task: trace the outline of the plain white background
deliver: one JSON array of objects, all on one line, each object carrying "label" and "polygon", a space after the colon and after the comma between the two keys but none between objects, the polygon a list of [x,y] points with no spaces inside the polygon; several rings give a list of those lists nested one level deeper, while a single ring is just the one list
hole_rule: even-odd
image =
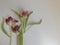
[{"label": "plain white background", "polygon": [[[41,25],[36,25],[34,26],[30,29],[24,34],[24,45],[60,45],[60,0],[0,0],[0,21],[1,19],[0,24],[2,20],[2,17],[7,17],[9,15],[13,15],[10,9],[12,8],[13,9],[17,10],[26,9],[30,11],[33,11],[33,13],[30,18],[29,21],[38,21],[41,17],[43,21],[42,21]],[[1,27],[0,29],[0,45],[9,45],[9,38],[1,31]],[[12,45],[16,45],[15,38],[15,36],[13,36],[13,41]],[[8,29],[7,31],[9,31]]]}]

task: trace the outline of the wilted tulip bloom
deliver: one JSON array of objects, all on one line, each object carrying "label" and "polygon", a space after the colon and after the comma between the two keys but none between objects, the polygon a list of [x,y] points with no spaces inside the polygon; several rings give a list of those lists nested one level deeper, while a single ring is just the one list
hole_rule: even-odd
[{"label": "wilted tulip bloom", "polygon": [[5,19],[6,24],[15,23],[17,23],[19,21],[15,19],[10,16],[9,17]]},{"label": "wilted tulip bloom", "polygon": [[7,18],[6,18],[5,22],[7,23],[5,24],[9,24],[13,19],[11,16]]},{"label": "wilted tulip bloom", "polygon": [[22,17],[24,17],[28,16],[28,11],[22,11]]},{"label": "wilted tulip bloom", "polygon": [[19,32],[19,26],[17,25],[13,27],[11,27],[12,31],[16,33],[17,32]]},{"label": "wilted tulip bloom", "polygon": [[[13,32],[18,32],[19,26],[15,24],[19,21],[13,18],[10,16],[5,20],[6,24],[10,25],[10,26]],[[14,24],[13,26],[12,24]],[[11,25],[10,24],[11,24]]]}]

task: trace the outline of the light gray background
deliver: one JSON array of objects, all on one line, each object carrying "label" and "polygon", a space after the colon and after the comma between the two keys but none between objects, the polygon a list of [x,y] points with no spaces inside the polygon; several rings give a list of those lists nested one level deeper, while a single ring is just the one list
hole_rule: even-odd
[{"label": "light gray background", "polygon": [[[41,17],[42,19],[43,20],[41,25],[36,25],[34,26],[30,29],[24,34],[24,45],[60,45],[60,0],[0,0],[0,21],[1,19],[0,24],[2,20],[2,17],[5,17],[9,15],[13,15],[10,9],[11,8],[16,10],[20,10],[22,8],[23,9],[32,10],[34,12],[31,16],[30,21],[38,21]],[[9,45],[9,39],[10,38],[6,37],[6,34],[5,36],[1,30],[0,28],[0,45]],[[15,40],[15,36],[13,36],[13,41],[12,45],[16,45]],[[9,31],[8,29],[7,31]]]}]

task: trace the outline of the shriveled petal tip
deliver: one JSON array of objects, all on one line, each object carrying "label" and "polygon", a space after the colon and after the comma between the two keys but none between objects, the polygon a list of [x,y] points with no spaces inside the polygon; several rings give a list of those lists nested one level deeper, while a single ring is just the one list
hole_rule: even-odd
[{"label": "shriveled petal tip", "polygon": [[8,20],[12,21],[14,19],[11,17],[12,16],[8,17]]},{"label": "shriveled petal tip", "polygon": [[15,23],[19,21],[15,19],[12,21],[15,22]]},{"label": "shriveled petal tip", "polygon": [[17,25],[13,27],[11,27],[13,32],[16,32],[14,33],[18,32],[19,28],[19,26]]},{"label": "shriveled petal tip", "polygon": [[7,18],[5,21],[7,25],[9,21],[9,20]]}]

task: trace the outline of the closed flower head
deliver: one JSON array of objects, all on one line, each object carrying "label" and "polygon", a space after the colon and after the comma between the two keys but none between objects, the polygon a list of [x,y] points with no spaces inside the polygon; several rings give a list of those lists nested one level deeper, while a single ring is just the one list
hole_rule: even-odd
[{"label": "closed flower head", "polygon": [[22,11],[22,17],[24,17],[28,16],[28,11]]}]

